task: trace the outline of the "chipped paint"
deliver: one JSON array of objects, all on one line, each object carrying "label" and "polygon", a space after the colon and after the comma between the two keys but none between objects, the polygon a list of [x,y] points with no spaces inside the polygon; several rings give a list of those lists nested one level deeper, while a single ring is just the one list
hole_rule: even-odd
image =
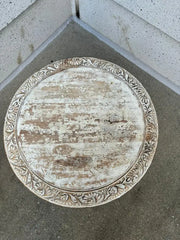
[{"label": "chipped paint", "polygon": [[[158,126],[156,114],[153,104],[147,92],[134,76],[124,69],[110,62],[100,59],[85,57],[81,58],[77,57],[58,61],[44,67],[27,79],[17,91],[11,101],[5,118],[4,131],[4,140],[5,148],[9,162],[16,175],[25,186],[38,196],[52,203],[69,207],[90,207],[104,204],[122,196],[139,182],[151,164],[157,146],[158,134]],[[104,82],[99,89],[91,86],[99,81]],[[76,87],[83,91],[78,96]],[[41,93],[46,90],[45,96]]]},{"label": "chipped paint", "polygon": [[77,68],[71,68],[59,73],[53,75],[40,82],[27,97],[20,111],[17,126],[17,134],[19,142],[19,146],[25,157],[30,169],[45,181],[60,188],[68,189],[85,190],[96,189],[109,184],[121,177],[133,165],[137,158],[143,141],[145,127],[142,110],[136,97],[128,86],[124,82],[117,79],[111,74],[99,69],[93,69],[85,67],[79,67]]}]

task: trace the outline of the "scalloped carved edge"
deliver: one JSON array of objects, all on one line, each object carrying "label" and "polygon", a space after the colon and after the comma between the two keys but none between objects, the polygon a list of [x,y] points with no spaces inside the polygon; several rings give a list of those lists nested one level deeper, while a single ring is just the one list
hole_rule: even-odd
[{"label": "scalloped carved edge", "polygon": [[[88,57],[76,57],[58,61],[48,65],[32,75],[22,84],[13,97],[6,114],[4,128],[4,143],[7,156],[11,166],[16,175],[25,186],[35,194],[41,198],[55,204],[67,207],[81,208],[82,207],[91,207],[104,204],[120,197],[132,188],[143,176],[145,174],[151,163],[157,146],[158,136],[158,126],[156,113],[152,102],[149,95],[139,81],[127,71],[119,66],[110,62],[104,60]],[[95,68],[99,68],[111,73],[116,77],[120,79],[126,83],[136,95],[143,109],[145,120],[145,139],[142,150],[136,162],[126,174],[115,182],[105,187],[99,189],[86,192],[72,192],[63,190],[50,185],[39,178],[26,166],[26,162],[22,158],[19,153],[16,139],[16,121],[19,109],[22,103],[29,92],[39,82],[48,77],[56,73],[72,67],[76,67],[79,66],[83,66]]]}]

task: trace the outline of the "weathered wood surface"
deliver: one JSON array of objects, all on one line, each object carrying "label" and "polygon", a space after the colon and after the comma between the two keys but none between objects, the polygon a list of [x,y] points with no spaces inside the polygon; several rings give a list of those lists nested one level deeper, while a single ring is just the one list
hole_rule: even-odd
[{"label": "weathered wood surface", "polygon": [[78,190],[89,190],[99,188],[113,182],[126,173],[129,168],[133,165],[137,158],[143,142],[145,125],[144,121],[143,112],[138,100],[126,83],[117,79],[112,74],[99,69],[83,67],[71,68],[47,78],[34,87],[25,100],[20,110],[17,125],[17,135],[20,148],[31,170],[45,181],[53,185],[63,189]]},{"label": "weathered wood surface", "polygon": [[74,58],[61,60],[44,67],[26,80],[14,95],[7,111],[4,127],[4,140],[5,148],[9,162],[13,170],[22,183],[35,194],[49,202],[68,207],[90,207],[104,204],[121,196],[131,189],[142,177],[150,166],[157,146],[158,134],[158,126],[156,114],[153,104],[147,92],[137,79],[124,69],[108,61],[87,57],[79,58]]}]

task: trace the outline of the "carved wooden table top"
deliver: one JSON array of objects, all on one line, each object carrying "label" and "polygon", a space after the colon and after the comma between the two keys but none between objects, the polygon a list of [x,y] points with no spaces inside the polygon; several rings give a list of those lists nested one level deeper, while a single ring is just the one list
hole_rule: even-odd
[{"label": "carved wooden table top", "polygon": [[56,62],[45,67],[27,79],[14,95],[7,112],[4,128],[4,140],[7,157],[14,172],[24,185],[41,198],[56,204],[69,207],[89,207],[104,204],[121,196],[133,187],[142,177],[150,165],[154,155],[157,144],[158,132],[157,118],[153,104],[147,92],[134,76],[122,68],[110,62],[93,58],[73,58]]}]

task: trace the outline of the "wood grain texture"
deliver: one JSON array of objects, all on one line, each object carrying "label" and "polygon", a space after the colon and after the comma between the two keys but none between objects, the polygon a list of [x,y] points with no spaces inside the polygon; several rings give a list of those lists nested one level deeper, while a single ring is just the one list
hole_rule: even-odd
[{"label": "wood grain texture", "polygon": [[149,95],[139,81],[127,71],[119,66],[104,60],[88,57],[77,57],[58,61],[46,66],[28,78],[17,91],[13,97],[7,111],[4,127],[4,145],[9,162],[15,174],[26,187],[38,196],[52,203],[63,206],[76,208],[91,207],[107,203],[122,196],[139,182],[151,164],[157,146],[158,134],[158,124],[155,110]]},{"label": "wood grain texture", "polygon": [[99,69],[95,69],[84,67],[71,68],[47,78],[41,82],[30,92],[21,108],[17,124],[17,135],[20,148],[31,170],[47,182],[55,186],[63,189],[78,190],[89,190],[99,188],[113,182],[126,173],[136,160],[138,156],[144,137],[144,126],[143,112],[137,99],[130,88],[124,82],[117,79],[111,74]]}]

